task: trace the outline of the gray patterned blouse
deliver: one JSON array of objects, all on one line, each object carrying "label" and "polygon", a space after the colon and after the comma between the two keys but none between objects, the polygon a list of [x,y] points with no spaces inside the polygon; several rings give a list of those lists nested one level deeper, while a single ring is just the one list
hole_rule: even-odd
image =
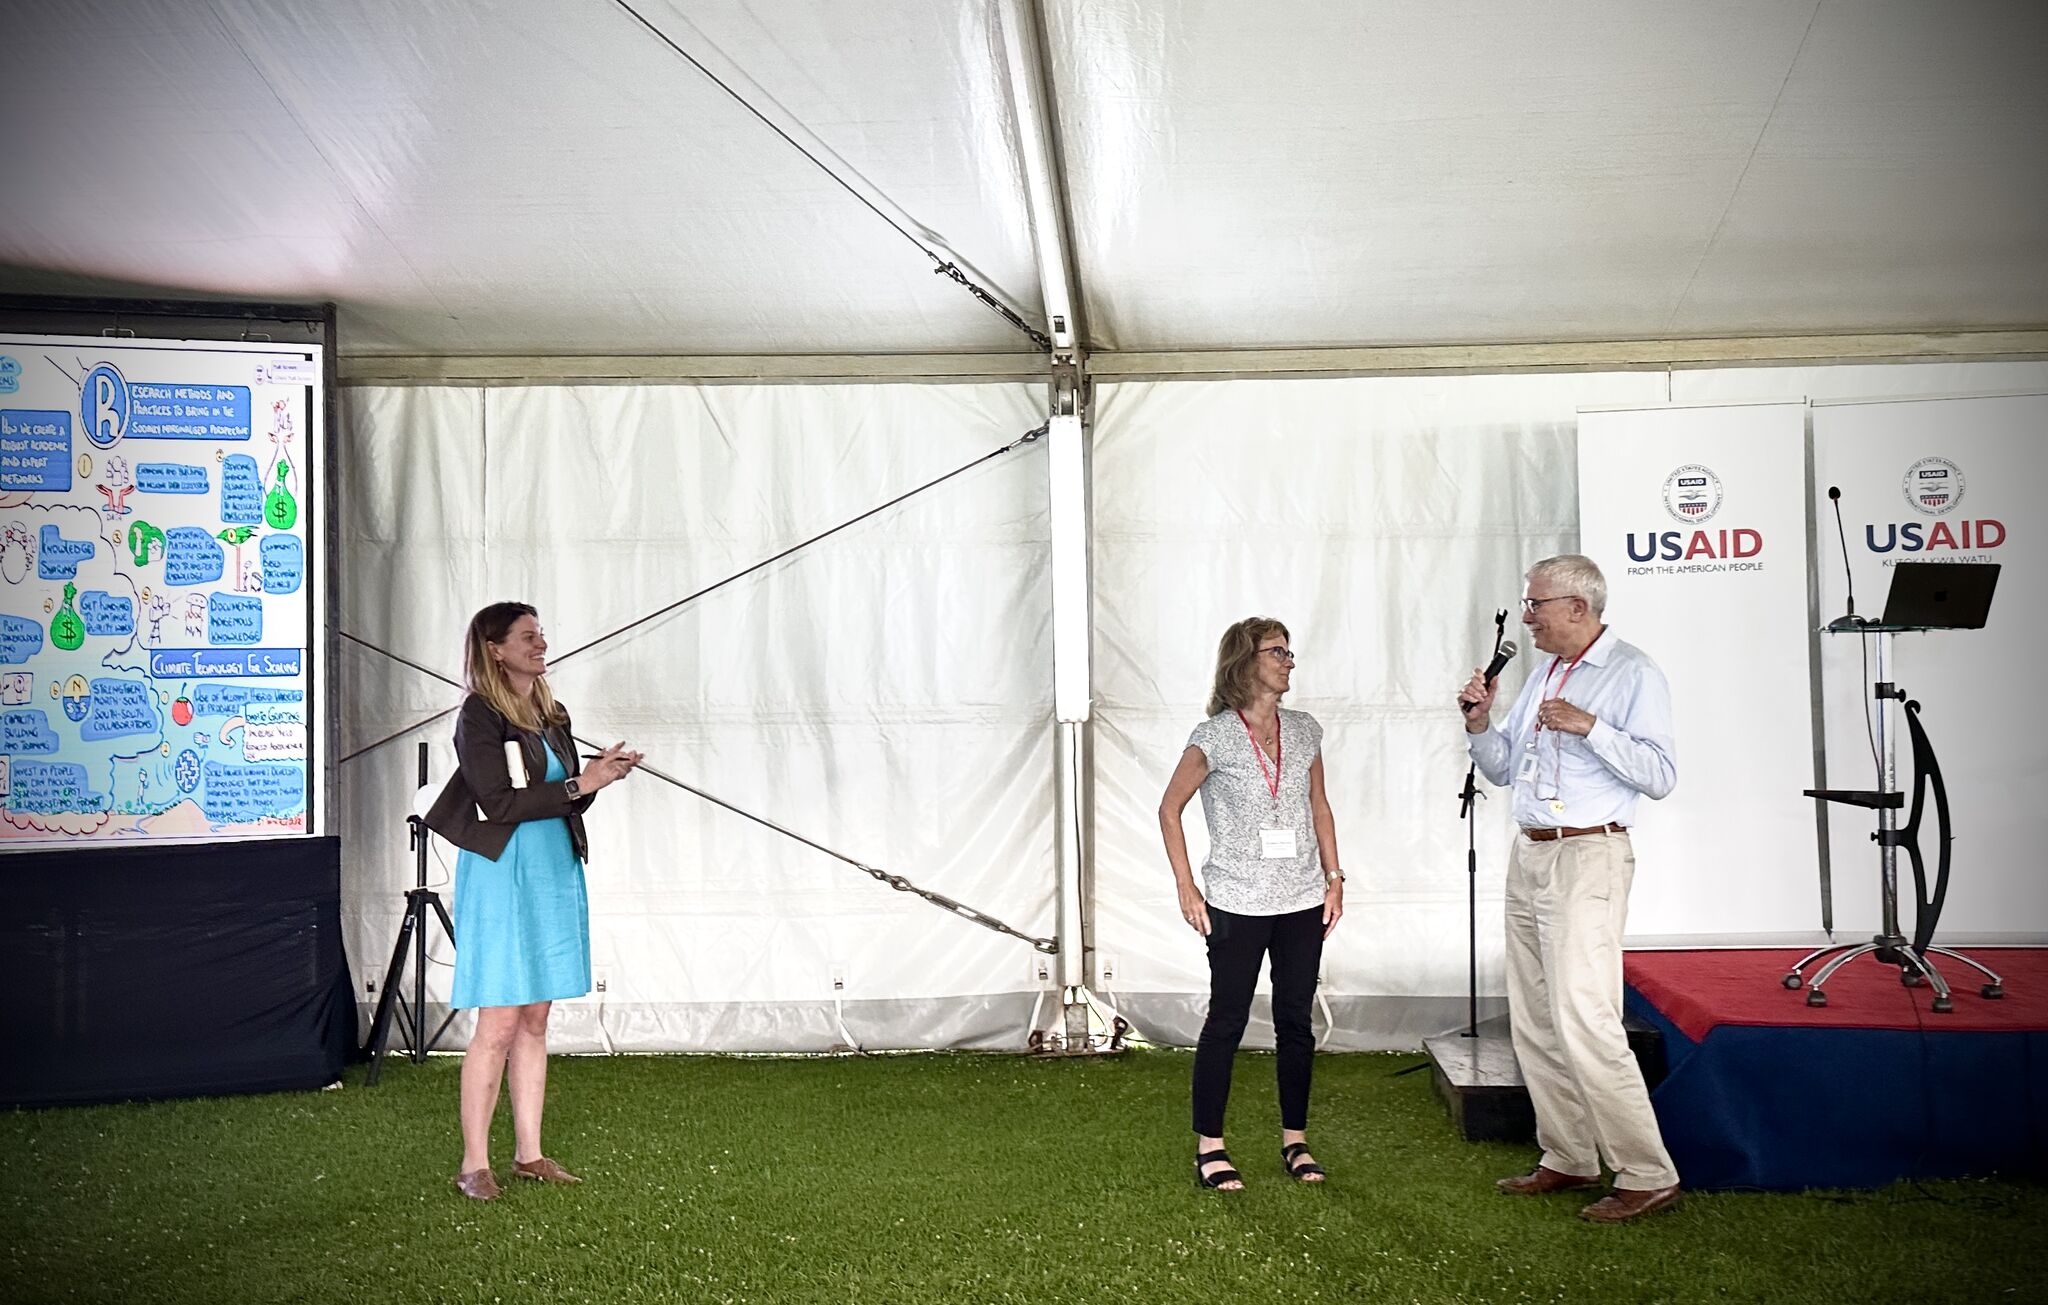
[{"label": "gray patterned blouse", "polygon": [[[1266,779],[1272,772],[1272,758],[1266,756],[1264,771],[1246,728],[1234,709],[1227,709],[1196,726],[1188,745],[1202,749],[1209,770],[1200,790],[1211,847],[1202,868],[1207,902],[1231,913],[1262,916],[1283,914],[1322,904],[1325,888],[1309,806],[1309,769],[1319,754],[1322,728],[1309,713],[1279,709],[1281,764],[1277,809]],[[1284,859],[1262,858],[1261,827],[1293,829],[1296,856]]]}]

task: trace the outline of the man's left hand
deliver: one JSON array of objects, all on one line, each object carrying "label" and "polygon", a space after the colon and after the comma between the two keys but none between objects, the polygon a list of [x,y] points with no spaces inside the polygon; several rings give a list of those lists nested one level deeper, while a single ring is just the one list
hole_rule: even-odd
[{"label": "man's left hand", "polygon": [[1550,699],[1540,704],[1537,715],[1542,728],[1582,736],[1587,735],[1596,723],[1596,717],[1563,699]]}]

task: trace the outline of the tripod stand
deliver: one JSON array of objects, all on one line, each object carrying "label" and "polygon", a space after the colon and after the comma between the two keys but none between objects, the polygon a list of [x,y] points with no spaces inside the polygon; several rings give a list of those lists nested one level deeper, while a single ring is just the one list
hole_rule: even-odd
[{"label": "tripod stand", "polygon": [[1473,1038],[1479,1037],[1479,848],[1473,841],[1473,814],[1486,796],[1474,781],[1479,773],[1479,763],[1475,762],[1465,768],[1465,787],[1458,792],[1458,808],[1465,821],[1465,1031],[1458,1037]]},{"label": "tripod stand", "polygon": [[[1468,909],[1468,1020],[1461,1037],[1478,1038],[1477,1000],[1476,885],[1477,867],[1475,833],[1476,801],[1485,799],[1476,786],[1476,761],[1470,763],[1459,795],[1461,819],[1465,826],[1467,837]],[[1495,617],[1496,634],[1493,650],[1498,659],[1503,651],[1507,610],[1499,609]],[[1511,657],[1516,650],[1508,645],[1505,652]]]},{"label": "tripod stand", "polygon": [[[430,833],[418,813],[408,813],[409,845],[415,856],[416,885],[405,894],[407,904],[364,1053],[371,1063],[365,1085],[377,1084],[394,1016],[403,1027],[413,1063],[421,1063],[455,1017],[452,1010],[430,1037],[421,1037],[427,1017],[426,981],[428,913],[430,907],[452,944],[455,937],[453,923],[438,894],[425,884]],[[428,782],[428,745],[423,742],[418,745],[419,788],[424,789]],[[398,996],[404,979],[411,945],[414,986],[409,1001]]]},{"label": "tripod stand", "polygon": [[[1931,943],[1949,881],[1951,835],[1947,791],[1931,744],[1918,718],[1919,704],[1888,679],[1887,667],[1894,633],[1983,626],[1997,569],[1994,563],[1974,594],[1967,563],[1938,566],[1939,579],[1932,581],[1912,564],[1902,564],[1894,570],[1892,593],[1882,622],[1864,622],[1850,616],[1829,624],[1823,632],[1876,635],[1875,732],[1879,787],[1875,790],[1804,790],[1812,798],[1875,809],[1878,821],[1881,915],[1880,932],[1864,943],[1831,945],[1814,950],[1795,963],[1781,981],[1788,990],[1807,986],[1806,1004],[1817,1008],[1828,1005],[1824,985],[1846,962],[1871,954],[1881,963],[1899,966],[1904,986],[1932,985],[1935,995],[1930,1007],[1935,1014],[1953,1011],[1951,990],[1929,956],[1942,955],[1973,968],[1985,978],[1979,994],[1990,1001],[2004,996],[2001,977],[1966,954]],[[1904,702],[1915,764],[1914,798],[1906,826],[1898,827],[1896,814],[1906,803],[1896,784],[1895,732],[1889,728],[1890,702]],[[1901,933],[1898,915],[1897,851],[1907,849],[1916,883],[1916,933],[1910,940]],[[1929,784],[1934,797],[1939,851],[1936,883],[1930,899],[1918,834]],[[1808,981],[1803,972],[1809,964],[1837,952]],[[1930,598],[1934,607],[1913,605],[1919,598]]]}]

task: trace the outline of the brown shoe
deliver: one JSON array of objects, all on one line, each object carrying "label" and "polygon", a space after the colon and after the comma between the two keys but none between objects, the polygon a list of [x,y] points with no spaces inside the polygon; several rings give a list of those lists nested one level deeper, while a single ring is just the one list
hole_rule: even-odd
[{"label": "brown shoe", "polygon": [[1676,1206],[1682,1194],[1680,1185],[1675,1184],[1665,1188],[1646,1190],[1616,1189],[1612,1194],[1579,1210],[1580,1217],[1596,1223],[1617,1224]]},{"label": "brown shoe", "polygon": [[482,1168],[460,1174],[453,1181],[463,1196],[480,1201],[497,1200],[502,1194],[490,1168]]},{"label": "brown shoe", "polygon": [[543,1156],[531,1161],[514,1163],[513,1173],[515,1177],[556,1184],[577,1184],[583,1182],[581,1178],[569,1172],[553,1159]]},{"label": "brown shoe", "polygon": [[1540,1165],[1527,1174],[1497,1180],[1496,1188],[1503,1193],[1518,1195],[1540,1195],[1580,1189],[1598,1185],[1598,1176],[1586,1177],[1563,1173]]}]

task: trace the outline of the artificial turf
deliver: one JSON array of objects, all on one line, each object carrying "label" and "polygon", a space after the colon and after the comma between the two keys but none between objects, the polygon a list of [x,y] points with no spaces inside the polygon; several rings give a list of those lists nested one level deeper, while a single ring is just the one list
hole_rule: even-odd
[{"label": "artificial turf", "polygon": [[[0,1113],[0,1207],[6,1226],[0,1302],[500,1301],[925,1302],[1675,1301],[2048,1301],[2048,1186],[1983,1179],[1836,1195],[1693,1194],[1678,1210],[1615,1229],[1575,1219],[1585,1195],[1505,1198],[1491,1180],[1530,1165],[1530,1149],[1459,1141],[1411,1056],[1351,1055],[1319,1058],[1312,1140],[1333,1181],[1320,1188],[1293,1184],[1280,1172],[1270,1056],[1240,1057],[1230,1143],[1250,1190],[1224,1195],[1194,1188],[1186,1122],[1187,1054],[1136,1050],[1110,1059],[1056,1061],[958,1055],[802,1060],[701,1057],[556,1058],[551,1067],[546,1149],[589,1181],[573,1189],[511,1182],[498,1203],[467,1202],[454,1191],[456,1059],[391,1064],[375,1089],[355,1069],[339,1091]],[[509,1168],[510,1123],[501,1109],[496,1159]]]}]

